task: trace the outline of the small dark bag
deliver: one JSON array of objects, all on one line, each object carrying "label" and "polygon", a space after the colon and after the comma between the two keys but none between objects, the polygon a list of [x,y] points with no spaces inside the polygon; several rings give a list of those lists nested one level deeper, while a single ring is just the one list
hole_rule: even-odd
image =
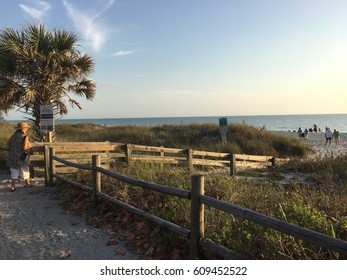
[{"label": "small dark bag", "polygon": [[27,160],[26,159],[28,155],[28,152],[26,151],[22,153],[19,158],[20,160],[21,161]]},{"label": "small dark bag", "polygon": [[[20,155],[19,160],[22,162],[24,162],[27,158],[29,154],[29,153],[27,150],[25,151]],[[23,139],[23,145],[24,143],[24,142],[27,136],[23,136],[22,141]]]}]

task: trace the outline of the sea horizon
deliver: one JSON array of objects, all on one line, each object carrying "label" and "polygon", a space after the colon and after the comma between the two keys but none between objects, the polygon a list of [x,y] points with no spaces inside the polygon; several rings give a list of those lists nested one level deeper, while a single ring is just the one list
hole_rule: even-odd
[{"label": "sea horizon", "polygon": [[[140,117],[118,118],[60,118],[55,120],[55,124],[65,124],[92,123],[107,126],[125,126],[129,125],[144,126],[176,125],[199,124],[208,123],[219,124],[219,118],[227,118],[228,124],[235,123],[250,125],[261,128],[266,127],[267,130],[282,131],[296,131],[299,127],[302,129],[311,129],[315,123],[323,132],[326,127],[339,130],[341,132],[347,132],[347,114],[288,114],[284,115],[256,115],[222,116],[185,116],[181,117],[177,116],[173,117]],[[23,120],[6,120],[4,121],[13,122],[18,122]]]}]

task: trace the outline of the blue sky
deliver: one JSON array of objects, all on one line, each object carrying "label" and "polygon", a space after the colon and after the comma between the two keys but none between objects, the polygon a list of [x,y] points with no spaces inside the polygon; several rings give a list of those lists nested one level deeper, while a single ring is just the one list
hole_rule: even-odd
[{"label": "blue sky", "polygon": [[[97,85],[97,93],[93,102],[80,100],[84,110],[71,109],[66,118],[157,117],[301,114],[347,113],[347,1],[342,0],[57,0],[12,0],[1,4],[0,28],[11,27],[18,29],[30,23],[43,23],[49,28],[64,28],[75,32],[80,37],[81,52],[89,52],[95,58],[96,70],[92,77]],[[20,119],[22,114],[12,110],[8,115],[7,119]]]}]

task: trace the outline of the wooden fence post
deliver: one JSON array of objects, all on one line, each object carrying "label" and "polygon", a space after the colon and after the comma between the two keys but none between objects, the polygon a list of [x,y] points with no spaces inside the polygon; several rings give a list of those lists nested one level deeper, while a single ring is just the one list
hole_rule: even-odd
[{"label": "wooden fence post", "polygon": [[127,164],[130,165],[130,163],[132,159],[132,151],[131,144],[128,144],[128,142],[125,146],[125,155]]},{"label": "wooden fence post", "polygon": [[110,151],[106,151],[106,156],[105,167],[106,169],[110,169],[110,164],[111,160]]},{"label": "wooden fence post", "polygon": [[31,151],[29,151],[29,170],[30,176],[31,178],[35,178],[36,174],[35,173],[35,163],[31,162],[30,159],[30,155],[34,155],[39,154],[39,153]]},{"label": "wooden fence post", "polygon": [[53,137],[52,136],[53,134],[50,130],[48,133],[47,131],[46,138],[47,138],[46,141],[50,143],[54,142],[52,141]]},{"label": "wooden fence post", "polygon": [[93,166],[92,175],[93,181],[94,199],[94,207],[96,207],[98,203],[98,201],[97,192],[101,192],[101,173],[97,171],[97,167],[100,167],[100,155],[93,155],[92,158],[92,168]]},{"label": "wooden fence post", "polygon": [[230,154],[230,176],[235,176],[236,174],[236,161],[235,154],[231,153]]},{"label": "wooden fence post", "polygon": [[55,163],[53,157],[54,155],[55,157],[55,149],[56,148],[52,147],[50,148],[49,149],[49,171],[50,169],[49,176],[49,186],[53,186],[54,181],[55,167]]},{"label": "wooden fence post", "polygon": [[193,172],[193,150],[191,149],[189,149],[186,151],[187,155],[187,162],[188,170],[191,172]]},{"label": "wooden fence post", "polygon": [[204,205],[200,201],[200,196],[204,195],[204,175],[193,175],[191,178],[191,233],[190,237],[191,255],[192,259],[197,259],[201,257],[201,248],[200,241],[203,236],[204,238]]},{"label": "wooden fence post", "polygon": [[45,182],[45,186],[49,186],[48,185],[50,181],[50,154],[48,145],[45,145],[44,148],[44,170]]},{"label": "wooden fence post", "polygon": [[272,157],[271,159],[271,163],[272,167],[275,167],[276,163],[276,161],[275,157]]},{"label": "wooden fence post", "polygon": [[164,146],[159,147],[161,148],[160,153],[161,161],[160,162],[160,166],[161,172],[163,170],[164,166],[164,160],[165,154],[163,150],[162,151],[163,147]]}]

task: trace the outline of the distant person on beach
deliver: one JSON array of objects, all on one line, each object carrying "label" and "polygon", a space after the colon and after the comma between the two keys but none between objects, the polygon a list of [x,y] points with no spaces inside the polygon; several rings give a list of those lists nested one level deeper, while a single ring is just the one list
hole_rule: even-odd
[{"label": "distant person on beach", "polygon": [[298,134],[299,138],[305,137],[304,136],[304,134],[301,128],[302,127],[299,127],[298,132]]},{"label": "distant person on beach", "polygon": [[336,129],[334,129],[333,133],[334,141],[335,139],[335,144],[338,145],[340,144],[340,132]]},{"label": "distant person on beach", "polygon": [[313,126],[313,130],[316,134],[318,130],[317,128],[317,125],[315,123]]},{"label": "distant person on beach", "polygon": [[8,155],[7,164],[10,168],[11,174],[11,191],[16,191],[16,181],[20,176],[25,182],[25,187],[31,187],[30,178],[28,153],[30,148],[30,144],[27,133],[30,126],[29,126],[27,122],[19,122],[15,128],[16,130],[15,132],[8,141]]},{"label": "distant person on beach", "polygon": [[306,128],[305,127],[304,133],[304,137],[307,138],[308,138],[308,136],[309,130]]},{"label": "distant person on beach", "polygon": [[327,144],[331,145],[331,142],[333,135],[330,129],[331,128],[326,127],[325,135],[326,141],[326,146]]}]

